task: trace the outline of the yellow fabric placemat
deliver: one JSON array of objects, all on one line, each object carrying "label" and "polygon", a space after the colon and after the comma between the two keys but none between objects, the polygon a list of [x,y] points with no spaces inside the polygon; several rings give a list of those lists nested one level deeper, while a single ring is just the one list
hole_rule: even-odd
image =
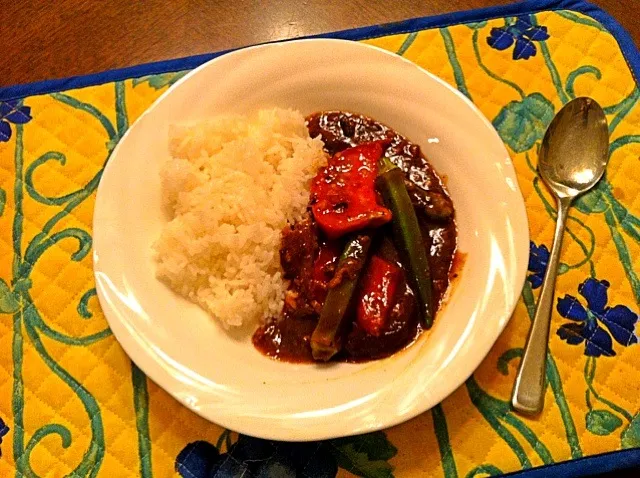
[{"label": "yellow fabric placemat", "polygon": [[[640,375],[636,331],[640,293],[640,182],[637,177],[640,153],[640,91],[614,37],[596,20],[567,10],[520,16],[379,37],[366,42],[401,54],[462,90],[491,120],[510,150],[527,206],[532,240],[529,278],[513,319],[486,359],[468,382],[433,410],[392,429],[363,436],[302,445],[269,443],[228,432],[188,411],[143,375],[130,361],[112,335],[96,300],[91,261],[91,226],[95,192],[104,165],[123,131],[183,72],[151,76],[0,103],[0,390],[1,476],[199,477],[212,476],[347,476],[351,473],[368,477],[487,476],[640,445]],[[578,95],[591,95],[606,108],[611,129],[611,159],[606,179],[571,211],[557,286],[557,308],[553,317],[546,406],[540,418],[526,419],[511,413],[508,401],[554,230],[555,205],[535,173],[537,150],[547,125],[563,103]]]}]

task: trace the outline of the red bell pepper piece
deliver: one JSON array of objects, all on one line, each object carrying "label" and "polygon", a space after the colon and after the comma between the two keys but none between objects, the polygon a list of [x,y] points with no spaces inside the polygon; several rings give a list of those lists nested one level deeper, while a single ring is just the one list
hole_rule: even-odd
[{"label": "red bell pepper piece", "polygon": [[373,256],[363,276],[360,297],[357,306],[357,322],[360,327],[373,336],[379,336],[382,329],[386,324],[389,314],[394,304],[394,300],[402,272],[398,266],[377,256]]},{"label": "red bell pepper piece", "polygon": [[375,182],[378,171],[378,161],[382,157],[384,141],[376,141],[350,148],[336,154],[329,161],[327,167],[321,168],[313,180],[311,187],[311,199],[312,211],[316,221],[328,238],[333,239],[362,229],[378,227],[390,221],[392,217],[390,210],[378,204]]}]

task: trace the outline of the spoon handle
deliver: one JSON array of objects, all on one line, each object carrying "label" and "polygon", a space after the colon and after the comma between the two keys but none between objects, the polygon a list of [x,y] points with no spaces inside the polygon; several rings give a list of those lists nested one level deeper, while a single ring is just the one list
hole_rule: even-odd
[{"label": "spoon handle", "polygon": [[542,286],[535,314],[526,344],[512,395],[512,405],[516,411],[526,414],[537,414],[541,412],[544,404],[544,385],[547,353],[550,325],[554,299],[555,285],[562,243],[566,220],[571,202],[571,198],[559,198],[558,203],[558,212],[554,239],[547,270]]}]

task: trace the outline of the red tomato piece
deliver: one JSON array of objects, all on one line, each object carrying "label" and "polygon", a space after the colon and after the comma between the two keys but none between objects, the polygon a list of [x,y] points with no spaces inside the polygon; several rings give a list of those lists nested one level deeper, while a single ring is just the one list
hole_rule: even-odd
[{"label": "red tomato piece", "polygon": [[326,167],[320,169],[311,184],[311,205],[315,220],[327,237],[334,239],[362,229],[378,227],[390,221],[392,217],[391,211],[379,204],[375,186],[379,160],[383,154],[383,141],[376,141],[349,148],[333,156]]},{"label": "red tomato piece", "polygon": [[398,266],[374,255],[370,261],[363,276],[360,296],[357,305],[357,321],[360,327],[368,333],[374,336],[379,336],[382,329],[386,324],[389,314],[393,307],[396,293],[402,273]]}]

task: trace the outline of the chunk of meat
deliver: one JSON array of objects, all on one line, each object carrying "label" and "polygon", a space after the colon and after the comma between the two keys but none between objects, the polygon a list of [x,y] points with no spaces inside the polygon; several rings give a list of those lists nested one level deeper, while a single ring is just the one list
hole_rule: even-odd
[{"label": "chunk of meat", "polygon": [[323,304],[329,288],[329,284],[336,272],[338,262],[341,252],[341,246],[339,242],[326,240],[320,245],[319,252],[314,262],[312,290],[312,296],[318,307]]},{"label": "chunk of meat", "polygon": [[284,279],[295,279],[301,276],[312,274],[313,270],[313,266],[318,249],[318,238],[315,225],[312,219],[308,216],[292,225],[288,225],[283,229],[282,233],[280,253],[280,259],[284,274]]},{"label": "chunk of meat", "polygon": [[286,226],[282,233],[282,239],[280,253],[280,259],[284,278],[293,281],[285,296],[284,313],[302,317],[316,312],[312,291],[314,275],[314,264],[319,248],[317,230],[312,218],[308,217],[292,225]]},{"label": "chunk of meat", "polygon": [[386,126],[359,115],[337,111],[310,115],[307,119],[307,126],[311,137],[321,136],[325,149],[331,156],[348,148],[372,141],[384,140],[388,141],[393,140],[396,134]]},{"label": "chunk of meat", "polygon": [[442,223],[433,222],[422,224],[423,238],[429,249],[429,254],[428,258],[432,275],[434,308],[437,307],[443,298],[449,283],[449,275],[456,248],[456,231],[454,226],[450,223]]},{"label": "chunk of meat", "polygon": [[411,181],[405,179],[405,184],[413,205],[417,213],[421,212],[429,219],[439,221],[447,220],[453,216],[454,212],[453,204],[450,198],[444,192],[423,189]]}]

